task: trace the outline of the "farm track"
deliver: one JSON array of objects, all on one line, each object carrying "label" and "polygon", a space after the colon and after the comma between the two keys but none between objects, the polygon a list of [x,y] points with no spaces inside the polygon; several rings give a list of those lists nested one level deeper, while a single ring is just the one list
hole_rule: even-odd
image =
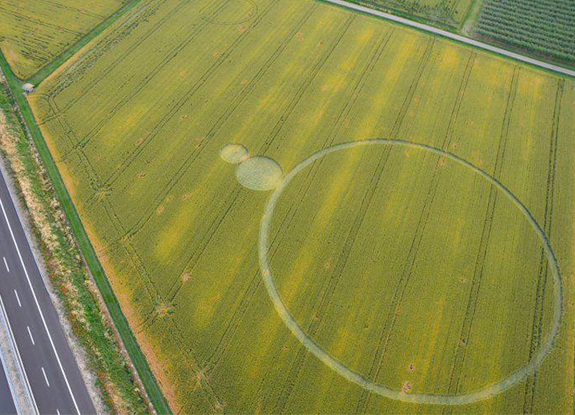
[{"label": "farm track", "polygon": [[4,13],[12,16],[19,20],[25,21],[35,25],[39,25],[47,27],[56,31],[62,31],[70,34],[77,37],[81,36],[80,32],[70,29],[61,27],[52,23],[38,19],[35,19],[31,17],[21,13],[3,8],[0,8],[0,10]]},{"label": "farm track", "polygon": [[[471,52],[468,58],[466,66],[458,92],[446,131],[444,140],[441,147],[446,150],[451,144],[453,137],[453,129],[458,116],[461,105],[476,57],[476,52]],[[389,341],[394,324],[401,302],[405,288],[409,280],[406,279],[400,294],[398,301],[394,294],[394,303],[396,303],[395,311],[393,317],[389,316],[388,321],[391,317],[392,322],[390,327],[387,331],[384,324],[376,352],[370,375],[371,381],[376,381],[379,373],[379,369],[384,358],[386,346]],[[424,211],[427,206],[432,204],[435,197],[435,192],[439,183],[439,168],[440,160],[438,160],[434,173],[433,179],[430,189],[432,189],[428,196],[432,195],[431,199],[427,198],[424,207]],[[359,401],[356,413],[365,413],[369,404],[369,394],[364,391]],[[412,267],[419,248],[417,248],[410,263],[410,269]],[[383,339],[386,331],[389,333],[388,338]],[[421,232],[420,242],[423,235],[423,229]],[[414,245],[415,239],[412,243],[412,250]],[[418,225],[417,232],[421,227]],[[425,221],[423,227],[428,222]],[[431,206],[428,207],[430,212]],[[400,292],[396,291],[396,295]],[[379,362],[376,366],[375,362]],[[409,277],[411,269],[408,274]]]},{"label": "farm track", "polygon": [[[321,286],[319,292],[319,302],[316,303],[312,317],[306,328],[306,332],[309,336],[313,337],[318,331],[332,299],[342,275],[368,210],[373,200],[380,179],[387,163],[389,154],[386,152],[385,156],[380,158],[374,174],[371,178],[369,186],[362,199],[360,207],[355,217],[351,228],[346,238],[344,246],[336,261],[334,269],[331,275]],[[281,392],[276,402],[273,413],[283,413],[301,372],[306,359],[309,354],[307,348],[299,346],[296,356],[289,370],[288,375]]]},{"label": "farm track", "polygon": [[[165,229],[164,222],[174,218],[173,215],[179,212],[174,207],[188,210],[193,214],[195,209],[189,203],[200,203],[190,199],[188,202],[180,202],[170,205],[161,219],[153,214],[161,206],[192,186],[201,193],[193,197],[203,197],[203,181],[193,182],[186,179],[196,176],[196,166],[206,163],[207,153],[222,145],[229,127],[231,131],[233,126],[230,124],[240,113],[244,114],[244,107],[249,106],[257,99],[255,92],[258,92],[270,82],[273,88],[281,91],[269,76],[271,69],[278,66],[273,64],[283,55],[282,65],[287,65],[284,51],[289,45],[266,39],[266,45],[274,45],[263,50],[272,55],[254,59],[251,52],[244,53],[246,44],[256,36],[247,36],[242,47],[226,50],[228,54],[223,60],[239,60],[246,63],[256,62],[257,66],[249,71],[249,81],[245,85],[232,82],[241,80],[241,76],[244,72],[234,67],[230,74],[226,71],[228,63],[208,68],[213,61],[222,57],[213,55],[209,62],[195,69],[194,76],[198,79],[189,80],[185,88],[165,90],[165,104],[158,115],[160,126],[151,120],[151,130],[144,131],[145,148],[129,147],[130,141],[116,152],[111,151],[110,158],[101,164],[110,168],[103,168],[99,165],[98,141],[103,134],[112,136],[111,128],[114,123],[108,121],[105,116],[98,118],[95,116],[86,124],[78,124],[83,121],[79,112],[82,102],[77,91],[94,91],[94,96],[101,96],[106,79],[113,76],[106,70],[106,74],[99,70],[105,67],[115,73],[122,70],[130,56],[134,56],[136,48],[124,48],[129,43],[141,49],[146,46],[146,39],[154,38],[155,34],[163,34],[167,26],[165,23],[180,13],[190,13],[183,2],[173,5],[171,2],[169,8],[160,9],[158,3],[152,5],[150,2],[144,12],[147,13],[153,9],[160,10],[162,19],[166,19],[160,23],[160,15],[151,15],[153,21],[149,26],[143,26],[134,36],[128,37],[132,30],[138,27],[136,20],[144,21],[141,16],[134,16],[131,23],[123,22],[121,28],[116,27],[113,34],[109,32],[99,37],[99,44],[107,49],[95,50],[95,47],[90,48],[65,70],[76,78],[71,81],[57,74],[44,85],[53,84],[38,90],[46,94],[47,108],[50,107],[49,116],[42,119],[43,123],[55,128],[52,130],[62,141],[60,143],[70,146],[60,153],[67,155],[60,161],[66,164],[75,163],[74,171],[84,169],[81,177],[73,177],[82,181],[78,185],[83,187],[80,202],[84,212],[98,226],[98,221],[109,222],[110,232],[105,235],[106,245],[98,253],[109,252],[109,257],[127,273],[121,277],[139,276],[137,321],[131,323],[138,324],[135,331],[155,339],[154,332],[173,338],[169,343],[161,338],[159,344],[167,345],[170,354],[176,361],[163,373],[171,379],[178,395],[186,402],[183,407],[186,409],[204,407],[214,411],[222,411],[223,401],[220,398],[224,398],[231,411],[241,410],[241,411],[262,410],[237,402],[237,396],[253,396],[255,388],[257,397],[264,397],[260,401],[265,408],[288,412],[292,405],[307,399],[308,391],[302,391],[303,374],[308,374],[308,354],[299,347],[288,353],[282,353],[278,339],[267,342],[254,338],[254,344],[263,344],[268,350],[254,350],[247,353],[243,348],[235,345],[242,341],[241,335],[247,330],[254,332],[271,329],[277,333],[285,333],[281,328],[258,322],[251,324],[257,299],[259,305],[262,281],[259,271],[251,271],[256,261],[251,254],[242,259],[241,267],[248,270],[238,281],[232,279],[231,275],[222,274],[229,282],[238,283],[237,294],[227,284],[222,292],[218,293],[223,298],[219,303],[207,304],[207,297],[198,297],[197,293],[190,295],[190,286],[188,284],[184,290],[182,275],[187,272],[203,279],[204,285],[207,281],[205,278],[211,277],[203,274],[206,268],[204,258],[210,258],[218,244],[213,242],[222,238],[222,230],[234,220],[238,213],[245,210],[246,198],[251,193],[240,190],[239,186],[224,186],[219,182],[219,193],[211,186],[206,192],[217,195],[208,213],[202,218],[201,233],[183,236],[183,228],[176,231],[177,236],[192,248],[177,252],[177,256],[166,265],[167,272],[158,261],[165,252],[155,251],[156,242],[152,236],[148,240],[146,232],[156,232]],[[466,51],[467,67],[464,60],[458,61],[457,71],[447,71],[443,64],[449,65],[452,59],[460,59],[452,54],[442,55],[450,44],[442,43],[435,48],[433,42],[418,42],[423,36],[411,33],[411,42],[416,41],[417,47],[412,52],[417,52],[417,57],[408,57],[406,53],[397,55],[401,58],[390,60],[385,58],[384,76],[379,77],[382,83],[390,83],[396,75],[397,84],[401,83],[401,88],[380,89],[379,92],[389,92],[394,97],[394,105],[383,105],[378,95],[368,93],[369,98],[374,100],[377,107],[381,106],[383,114],[380,118],[373,119],[374,113],[362,116],[357,109],[356,98],[366,98],[363,91],[370,87],[370,76],[394,31],[397,33],[405,30],[394,26],[376,39],[372,34],[369,52],[374,56],[358,59],[362,72],[358,79],[355,76],[342,86],[346,89],[336,94],[333,90],[325,88],[325,98],[338,97],[328,108],[320,99],[317,102],[314,96],[309,104],[312,111],[317,111],[317,116],[329,114],[329,121],[318,121],[318,127],[309,127],[302,122],[302,131],[318,138],[317,142],[314,141],[312,150],[317,147],[323,148],[342,138],[341,133],[354,119],[353,128],[358,127],[357,133],[369,134],[359,119],[373,120],[377,131],[391,127],[393,137],[405,130],[414,133],[413,141],[427,140],[419,129],[406,126],[410,120],[425,122],[425,115],[413,115],[413,108],[424,111],[430,108],[430,101],[425,94],[427,91],[436,91],[439,84],[434,82],[438,73],[447,76],[455,82],[462,81],[458,92],[456,84],[449,87],[450,91],[446,108],[443,105],[447,101],[437,101],[438,107],[446,115],[440,119],[445,122],[439,126],[433,125],[433,137],[430,139],[439,144],[443,140],[443,147],[450,144],[456,131],[459,133],[462,122],[458,121],[460,107],[473,69],[473,85],[471,89],[477,87],[477,75],[473,64],[478,56],[481,62],[477,65],[477,70],[488,66],[482,66],[485,60],[494,59],[478,51]],[[251,138],[244,143],[249,149],[251,154],[278,155],[290,150],[284,140],[292,138],[287,127],[300,122],[297,118],[307,107],[306,99],[310,97],[311,85],[318,86],[317,80],[325,76],[325,67],[338,63],[344,53],[343,44],[348,51],[350,39],[344,32],[338,40],[339,28],[342,20],[338,20],[338,29],[332,23],[331,32],[321,38],[326,44],[322,48],[315,48],[302,70],[289,72],[297,75],[297,80],[283,96],[263,101],[276,105],[277,118],[270,117],[269,122],[262,125],[260,130],[245,132]],[[336,292],[340,295],[343,283],[341,278],[351,252],[354,252],[359,242],[353,245],[361,229],[365,231],[366,225],[364,221],[377,189],[370,189],[357,200],[363,211],[356,212],[356,216],[349,218],[351,229],[346,228],[347,238],[343,238],[344,248],[341,252],[338,251],[339,258],[330,280],[323,281],[322,287],[314,286],[312,298],[309,304],[315,312],[314,317],[308,324],[311,335],[321,336],[328,323],[325,320],[328,311],[331,314],[336,306],[333,299]],[[421,200],[426,204],[417,224],[414,216],[413,226],[417,226],[411,253],[404,264],[402,279],[391,294],[397,311],[412,296],[405,294],[416,262],[419,261],[418,252],[429,234],[426,230],[427,219],[436,203],[436,193],[439,194],[441,178],[438,167],[432,177],[427,196],[423,195]],[[306,175],[302,175],[303,185],[296,190],[298,200],[288,200],[284,216],[275,235],[270,240],[269,253],[272,259],[281,261],[282,242],[298,214],[302,213],[305,197],[318,184],[317,180],[321,175],[322,160],[312,165]],[[167,132],[173,129],[180,135],[197,134],[189,125],[201,130],[201,137],[197,145],[186,146],[185,141],[174,143],[175,148],[186,152],[178,153],[176,162],[172,162],[174,169],[159,172],[160,160],[164,160],[165,154],[159,154],[163,158],[153,159],[153,153],[159,148]],[[134,213],[127,214],[118,206],[124,206],[124,202],[115,205],[120,189],[127,189],[126,198],[133,197],[133,190],[143,185],[130,182],[130,177],[135,176],[144,162],[152,168],[146,172],[149,181],[151,172],[158,173],[160,186],[152,186],[146,194],[146,199],[135,200]],[[199,97],[210,96],[207,88],[213,88],[215,93],[226,93],[221,105],[202,123],[196,120],[186,125],[187,114],[180,124],[176,118],[183,113],[179,108],[191,102],[192,106],[199,102]],[[382,333],[379,339],[373,339],[371,346],[378,340],[380,341],[371,366],[376,380],[385,358],[387,363],[386,349],[390,348],[388,355],[395,351],[401,322],[391,311],[386,322],[388,333]],[[227,365],[231,359],[258,358],[261,363],[273,355],[281,370],[277,369],[278,379],[281,379],[272,385],[271,380],[263,378],[251,378],[255,375],[246,369]],[[537,343],[541,343],[541,327],[543,322],[543,304],[545,303],[546,267],[540,273],[539,285],[542,293],[538,291],[536,300],[538,309],[534,310],[533,332],[530,337],[534,354]],[[124,104],[115,101],[127,98],[122,90],[119,96],[104,94],[104,98],[113,100],[119,110],[141,102],[137,99],[150,93],[150,85],[161,85],[160,77],[165,76],[168,71],[159,70],[155,81],[149,81],[146,92],[133,98],[128,98]],[[459,383],[453,379],[467,373],[464,354],[457,358],[452,369],[451,383],[457,392]],[[143,66],[138,73],[128,74],[125,78],[127,83],[136,84],[136,81],[148,75],[159,59],[165,59],[165,55],[155,56],[154,65]],[[542,374],[533,376],[532,388],[527,384],[523,408],[534,409],[536,377]],[[237,371],[242,380],[236,392],[229,392],[233,387],[219,383],[222,379],[232,382],[226,370]],[[387,159],[392,152],[384,150],[387,153],[376,164],[370,166],[376,169],[372,180],[380,180],[376,177],[379,171],[385,171]],[[217,38],[225,43],[219,45],[221,50],[236,42],[241,36],[231,33]],[[209,327],[213,336],[208,342],[190,337],[198,334],[202,327]],[[363,393],[363,400],[357,403],[365,408],[376,408],[376,402],[370,394]],[[370,36],[369,30],[360,30],[350,21],[348,25],[354,27],[353,36],[364,40]],[[211,314],[225,309],[225,316],[219,316],[213,321],[201,315],[204,305]],[[476,307],[469,303],[476,302],[481,280],[479,275],[477,285],[471,289],[468,307]],[[479,256],[488,249],[489,231],[484,227]],[[124,34],[125,43],[117,49],[111,49],[115,43],[116,28]],[[198,329],[185,326],[188,313],[196,313],[194,318],[198,318]],[[294,144],[299,147],[293,150],[307,155],[309,144],[294,140]],[[109,109],[102,104],[89,106],[95,109],[95,114],[107,114]],[[71,87],[65,95],[58,98],[52,87],[58,83],[58,89]],[[335,41],[333,59],[323,56],[327,47]],[[287,39],[293,38],[298,29],[296,26],[296,18],[289,22],[291,35]],[[550,219],[553,208],[553,200],[549,203],[549,214],[546,207],[545,230],[548,231],[547,216]],[[376,25],[374,21],[356,14],[354,20]],[[426,58],[433,61],[436,56],[440,59],[442,66],[424,63]],[[106,64],[87,70],[95,65],[96,59],[102,55]],[[162,307],[173,309],[176,317],[163,313]],[[139,93],[133,92],[133,85],[123,84],[122,87],[128,93]],[[71,126],[84,125],[75,129],[89,132],[87,134],[74,133]],[[498,158],[500,153],[504,153],[506,143],[499,142]],[[485,201],[495,211],[497,194],[492,201]],[[498,126],[493,126],[494,132],[492,141],[495,147]],[[321,8],[321,2],[310,2],[314,10]],[[127,141],[141,137],[135,133],[127,137]],[[303,31],[308,42],[308,36],[318,36],[312,32]],[[180,42],[183,36],[189,36],[189,32],[174,37]],[[448,118],[451,102],[455,102],[450,118]],[[127,57],[115,52],[126,49]],[[186,56],[175,64],[186,64]],[[556,108],[556,119],[560,118],[560,108]],[[552,184],[547,193],[553,198]],[[470,333],[473,319],[471,316],[468,325]],[[501,112],[506,105],[502,95]],[[298,9],[297,22],[300,22],[300,12],[304,10]],[[339,41],[345,37],[345,42],[338,48]],[[482,234],[478,225],[477,241]],[[186,303],[191,297],[199,302]],[[200,293],[216,297],[214,292]],[[70,109],[73,108],[74,117],[81,117],[72,119]],[[341,12],[331,12],[341,18]],[[484,83],[490,87],[496,89],[494,84]],[[401,42],[401,38],[395,37],[394,42]],[[555,139],[555,158],[558,138]],[[308,115],[301,117],[308,123]],[[173,359],[167,354],[161,358]],[[282,25],[282,38],[286,31]],[[207,45],[204,52],[211,53]],[[64,100],[70,96],[74,102]],[[493,154],[486,153],[491,161]],[[329,123],[329,128],[319,123]],[[329,12],[328,6],[321,9]],[[62,108],[58,108],[57,102],[62,104]],[[520,69],[514,68],[519,76]],[[251,22],[246,32],[250,32]],[[445,136],[440,138],[445,128]],[[555,171],[551,180],[555,181]],[[181,365],[175,364],[179,358]],[[534,72],[525,72],[525,76]],[[547,74],[538,74],[544,78]],[[205,110],[211,109],[212,103]],[[402,65],[404,68],[394,69]],[[264,364],[262,373],[266,371]],[[309,120],[314,116],[310,113]],[[65,152],[71,147],[70,153]],[[339,102],[339,97],[342,97],[342,102]],[[454,5],[448,0],[445,2]]]},{"label": "farm track", "polygon": [[[247,289],[244,293],[236,310],[229,321],[217,347],[206,361],[206,366],[211,373],[220,361],[232,341],[234,335],[241,322],[243,317],[250,306],[254,295],[259,288],[262,282],[260,275],[260,271],[257,269],[251,278],[250,283]],[[272,240],[270,248],[271,253],[269,258],[274,258],[279,248],[279,243],[292,221],[299,212],[305,196],[314,182],[321,166],[322,160],[317,165],[312,167],[306,176],[304,183],[296,198],[290,205],[288,212],[279,225],[278,231]],[[337,119],[342,119],[349,114],[375,65],[389,41],[393,32],[393,28],[389,32],[384,34],[379,41],[375,51],[367,63],[351,92],[349,100],[345,100],[345,104]],[[330,133],[328,135],[329,144],[332,144],[337,132],[341,126],[340,122],[335,122]]]},{"label": "farm track", "polygon": [[[300,346],[297,353],[295,361],[292,365],[287,379],[280,395],[277,399],[273,412],[282,412],[285,407],[294,388],[308,353],[306,347]],[[341,274],[332,277],[328,280],[326,288],[320,287],[319,293],[323,292],[319,305],[313,314],[318,317],[310,323],[306,331],[311,337],[317,332],[321,323],[321,317],[328,306],[340,278]],[[371,203],[374,194],[369,195],[369,189],[363,200],[368,205],[363,205],[365,210],[360,210],[348,237],[346,240],[347,254],[340,257],[342,265],[339,269],[342,272],[358,232],[361,226],[366,211]],[[411,101],[415,89],[413,85],[418,83],[418,81],[413,83],[406,99],[394,126],[394,133],[398,131],[407,109],[406,102]],[[372,179],[378,182],[385,167],[390,152],[388,149],[381,158],[375,173]],[[434,42],[430,41],[422,58],[415,79],[419,80],[421,73],[422,62],[427,62],[433,46]],[[384,43],[381,44],[379,49],[375,56],[379,57],[390,38],[393,31]],[[343,114],[350,111],[353,105],[353,101],[349,106],[345,107]],[[334,141],[324,144],[324,148],[332,144]],[[320,161],[316,171],[319,171],[322,161]],[[375,60],[370,64],[375,65]],[[362,76],[361,81],[365,79]]]},{"label": "farm track", "polygon": [[57,1],[45,0],[18,2],[11,0],[0,0],[0,15],[4,16],[0,35],[3,47],[7,53],[16,75],[21,82],[28,82],[37,85],[48,75],[64,63],[77,50],[121,15],[123,11],[130,9],[138,0],[101,0],[90,6],[90,10],[73,7],[71,0],[61,0]]},{"label": "farm track", "polygon": [[[129,238],[125,238],[120,245],[132,265],[134,269],[138,270],[139,274],[145,277],[145,288],[151,303],[154,308],[161,300],[161,296],[153,283],[141,257],[132,245]],[[102,200],[104,210],[110,222],[118,235],[127,234],[121,222],[112,205],[105,199]],[[200,367],[194,357],[193,350],[184,346],[186,344],[181,342],[180,346],[182,358],[188,363],[189,367],[193,368],[199,373]],[[202,382],[203,387],[201,391],[216,413],[218,399],[209,383],[204,379]],[[87,167],[86,172],[96,175],[94,168],[82,152],[80,152],[81,162]],[[174,333],[181,337],[180,331],[174,326]],[[65,122],[64,118],[58,117],[59,122]],[[73,130],[68,127],[69,133],[73,134]],[[97,183],[98,178],[94,179]]]},{"label": "farm track", "polygon": [[285,124],[292,114],[306,91],[314,80],[339,44],[355,20],[355,15],[351,15],[346,21],[341,32],[336,37],[335,41],[331,43],[327,53],[323,57],[320,61],[316,63],[311,72],[300,85],[297,91],[292,98],[288,105],[283,111],[273,128],[271,133],[259,150],[258,154],[266,154],[272,144],[276,139],[279,133],[283,128]]},{"label": "farm track", "polygon": [[[239,186],[232,193],[230,198],[224,200],[223,207],[225,209],[222,215],[218,216],[211,224],[209,229],[203,237],[199,249],[194,250],[184,269],[187,269],[191,263],[197,263],[197,260],[202,254],[209,244],[216,232],[219,228],[226,216],[234,206],[242,190]],[[302,94],[310,84],[312,79],[316,76],[319,71],[331,55],[353,22],[353,17],[347,20],[342,26],[340,32],[336,37],[331,46],[312,71],[312,76],[305,79],[309,82],[303,83],[303,88],[301,87],[297,90]],[[288,106],[288,110],[283,114],[291,113],[293,110],[293,99]],[[173,325],[179,330],[176,323],[172,321]],[[283,122],[287,121],[287,116],[284,117]],[[310,10],[310,14],[314,11],[313,10]],[[173,296],[177,295],[177,291]]]},{"label": "farm track", "polygon": [[[544,223],[543,227],[549,238],[551,238],[553,229],[552,225],[555,189],[555,187],[559,133],[559,122],[561,110],[561,106],[564,90],[564,80],[559,80],[558,82],[553,115],[553,121],[550,142],[549,164],[546,193],[544,219]],[[542,247],[540,257],[539,272],[535,302],[532,331],[530,341],[529,360],[531,360],[536,351],[540,346],[542,342],[542,337],[545,297],[549,270],[549,265]],[[537,371],[533,375],[528,378],[525,385],[524,402],[523,413],[534,413],[535,396],[537,381]]]},{"label": "farm track", "polygon": [[[331,279],[326,282],[326,286],[319,291],[324,293],[314,313],[318,318],[312,321],[306,331],[312,335],[318,330],[321,323],[321,317],[328,306],[336,287],[354,242],[364,217],[365,213],[373,198],[373,194],[368,191],[363,200],[368,205],[363,205],[365,210],[360,209],[346,242],[346,248],[337,264],[344,264],[337,268],[340,272],[335,274]],[[273,412],[282,412],[295,386],[296,379],[297,379],[307,356],[307,350],[302,346],[298,350],[295,362],[293,363],[281,394],[278,398],[275,406]],[[381,175],[376,172],[382,172],[389,155],[388,150],[379,162],[377,170],[372,179],[379,181]],[[388,44],[389,36],[385,43],[381,44],[379,49],[375,56],[379,57],[383,51],[383,47]],[[405,105],[400,112],[398,120],[402,120],[406,109]],[[433,42],[428,43],[426,52],[431,53]],[[425,52],[421,61],[427,61],[430,55]],[[413,96],[414,88],[410,88],[409,101]],[[354,103],[346,107],[343,113],[348,112]],[[396,123],[396,128],[399,128],[401,121]],[[415,77],[417,78],[422,75],[418,71],[419,75]]]},{"label": "farm track", "polygon": [[[489,190],[488,202],[480,241],[479,250],[476,261],[474,274],[472,279],[466,311],[459,337],[459,343],[456,350],[454,362],[451,372],[448,391],[452,394],[459,392],[460,378],[465,361],[470,336],[477,305],[490,240],[498,196],[498,190],[491,186]],[[492,176],[497,179],[500,179],[506,150],[510,123],[513,110],[513,106],[517,92],[517,87],[519,75],[519,70],[515,68],[511,81],[495,163],[494,170]]]},{"label": "farm track", "polygon": [[[310,74],[300,86],[294,98],[288,104],[278,122],[274,127],[270,138],[268,138],[262,147],[262,151],[258,152],[258,154],[265,154],[265,149],[269,147],[291,114],[295,108],[301,97],[305,92],[329,58],[349,28],[353,22],[353,17],[348,19],[342,27],[341,32],[336,37],[336,39],[328,50],[313,68]],[[188,264],[193,262],[194,255],[188,262]],[[234,201],[231,201],[226,204],[232,205]],[[205,245],[201,250],[205,249]],[[234,196],[231,198],[235,200]]]},{"label": "farm track", "polygon": [[[45,0],[41,0],[45,4],[50,4],[57,8],[67,10],[76,13],[92,17],[96,19],[105,19],[106,17],[89,11],[84,9],[77,8],[69,5],[61,4],[53,1]],[[4,4],[9,4],[17,8],[21,6],[17,3],[11,2],[4,0]]]},{"label": "farm track", "polygon": [[[100,72],[98,76],[94,80],[90,81],[84,89],[82,94],[71,100],[61,109],[59,114],[64,114],[90,91],[109,75],[111,71],[115,69],[119,64],[123,62],[129,57],[147,40],[168,21],[172,17],[181,10],[184,6],[188,4],[188,0],[183,0],[180,4],[173,9],[163,18],[141,37],[130,49],[127,53],[119,55],[105,70]],[[56,115],[41,120],[40,125],[44,124],[52,120]],[[95,46],[96,49],[99,46]]]},{"label": "farm track", "polygon": [[[70,76],[61,78],[52,91],[48,93],[40,95],[38,98],[39,101],[44,101],[50,109],[47,116],[41,118],[38,123],[40,126],[52,121],[59,117],[64,117],[66,112],[64,110],[60,110],[55,101],[55,97],[73,83],[74,80],[78,80],[78,76],[77,72],[85,71],[95,59],[95,58],[89,60],[85,59],[82,60],[82,65],[75,63],[75,67]],[[119,38],[126,36],[142,19],[149,18],[158,9],[151,9],[146,13],[142,13],[144,6],[139,13],[136,13],[134,21],[128,20],[131,24],[122,25],[119,29],[127,29],[115,35]],[[88,52],[88,56],[92,56],[94,50],[101,52],[114,45],[114,41],[109,41],[102,47],[95,47]],[[65,157],[62,157],[58,162],[62,162]],[[72,148],[78,140],[76,139],[72,145]],[[102,42],[103,43],[110,37],[106,37]],[[149,3],[151,6],[153,3]]]},{"label": "farm track", "polygon": [[231,103],[214,123],[206,135],[199,148],[194,150],[179,167],[176,174],[173,176],[159,196],[155,197],[151,208],[147,210],[129,231],[129,235],[135,235],[146,225],[162,201],[172,190],[179,182],[205,147],[205,144],[215,137],[220,130],[240,106],[250,95],[264,76],[281,55],[300,28],[305,24],[317,8],[314,4],[299,22],[298,22],[260,69],[252,81],[232,99]]},{"label": "farm track", "polygon": [[[127,256],[130,260],[135,269],[140,270],[140,274],[146,277],[148,294],[153,305],[158,303],[158,299],[162,297],[156,290],[144,265],[142,259],[138,254],[129,241],[131,239],[126,237],[126,242],[122,244]],[[113,208],[106,200],[104,207],[111,222],[116,229],[117,235],[127,235],[126,231],[123,227],[119,218],[114,212]],[[271,3],[268,7],[256,21],[252,23],[252,27],[260,21],[266,13],[270,10],[275,3]],[[174,321],[170,320],[172,326],[175,332],[182,338],[184,337]],[[215,406],[219,399],[210,393],[211,398],[208,400]],[[188,360],[186,353],[193,354],[192,350],[188,348],[185,352],[182,350],[182,355]],[[238,43],[237,39],[229,50],[229,52]],[[86,158],[81,161],[89,165],[89,160]],[[208,385],[204,390],[211,391],[211,389]],[[195,362],[191,367],[199,367]],[[89,170],[95,173],[92,165]],[[244,34],[242,34],[239,39],[243,38]],[[79,153],[83,155],[83,150]],[[226,57],[225,52],[222,56]],[[203,384],[207,383],[204,379]],[[231,205],[227,210],[231,209]],[[186,102],[187,98],[182,104]],[[220,62],[223,60],[220,58]],[[248,33],[249,31],[243,32]]]},{"label": "farm track", "polygon": [[[67,72],[68,76],[59,78],[52,78],[49,82],[54,82],[53,86],[39,98],[49,98],[56,97],[73,84],[80,81],[85,73],[94,63],[97,59],[126,37],[144,21],[151,19],[158,10],[162,4],[161,0],[141,1],[136,8],[130,11],[117,27],[106,32],[101,35],[101,39],[95,40],[96,44],[84,53],[80,55],[78,59],[71,62],[69,60],[64,63],[68,65]],[[47,122],[52,116],[61,114],[50,114],[49,116],[40,118],[40,125]],[[48,78],[51,74],[47,74],[42,80]]]},{"label": "farm track", "polygon": [[120,168],[114,171],[104,182],[105,185],[113,185],[118,178],[134,161],[138,156],[157,135],[162,129],[175,115],[190,98],[202,87],[229,56],[233,51],[247,36],[254,27],[258,25],[265,16],[279,0],[275,0],[268,5],[254,21],[250,23],[250,28],[239,35],[226,50],[218,58],[194,85],[188,90],[186,94],[177,101],[176,105],[172,106],[152,131],[136,149],[132,150],[124,160],[120,163]]},{"label": "farm track", "polygon": [[[117,113],[129,103],[133,97],[145,88],[151,80],[155,78],[168,64],[204,30],[209,23],[202,21],[189,36],[169,51],[161,61],[146,76],[141,82],[137,83],[135,88],[131,90],[128,94],[124,95],[120,102],[115,105],[111,108],[106,116],[89,131],[83,139],[79,141],[75,147],[71,151],[71,153],[79,149],[84,149],[87,144],[100,132],[103,127],[107,125],[113,117],[113,115]],[[213,12],[216,13],[222,10],[226,4],[226,0],[221,0],[219,7]],[[185,2],[180,4],[182,7],[187,4]]]},{"label": "farm track", "polygon": [[[411,272],[410,270],[407,276],[404,271],[395,290],[390,311],[393,315],[387,316],[387,323],[383,327],[374,356],[373,355],[372,364],[367,378],[376,382],[385,352],[386,345],[392,330],[400,303]],[[415,91],[420,84],[423,73],[430,60],[435,43],[435,39],[430,39],[427,44],[424,54],[418,65],[416,73],[405,98],[398,116],[395,121],[392,130],[391,137],[395,138],[399,132],[408,109],[412,102]],[[371,395],[367,390],[362,390],[357,405],[356,413],[365,412],[369,404],[369,399]],[[412,254],[413,247],[421,224],[421,217],[416,232],[412,245],[408,254],[408,259]],[[431,201],[432,203],[435,191],[432,183],[428,197],[432,195]],[[388,159],[391,149],[387,149],[384,156]],[[427,198],[422,213],[422,218],[428,202]],[[389,324],[389,329],[387,338],[385,335]],[[438,173],[434,173],[434,178],[437,174]]]}]

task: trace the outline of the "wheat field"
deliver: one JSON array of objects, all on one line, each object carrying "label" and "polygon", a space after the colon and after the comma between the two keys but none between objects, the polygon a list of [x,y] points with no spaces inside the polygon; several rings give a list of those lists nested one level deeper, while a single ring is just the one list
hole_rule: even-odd
[{"label": "wheat field", "polygon": [[80,2],[73,0],[0,0],[0,46],[16,75],[23,79],[28,77],[50,62],[60,53],[100,23],[129,0],[92,0]]},{"label": "wheat field", "polygon": [[[151,0],[126,15],[30,95],[29,100],[99,257],[148,360],[175,412],[310,413],[569,412],[573,406],[573,276],[574,269],[575,81],[545,72],[413,30],[311,0]],[[481,390],[481,400],[450,407],[457,398]],[[268,283],[271,279],[289,314],[280,314]],[[354,373],[364,380],[352,381],[344,373]],[[300,339],[290,320],[306,334]]]}]

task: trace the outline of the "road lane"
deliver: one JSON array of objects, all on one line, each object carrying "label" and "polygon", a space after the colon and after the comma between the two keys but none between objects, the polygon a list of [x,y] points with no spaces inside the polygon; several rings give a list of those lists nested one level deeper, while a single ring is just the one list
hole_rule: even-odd
[{"label": "road lane", "polygon": [[15,414],[17,413],[15,405],[5,371],[5,370],[1,362],[0,365],[0,414]]},{"label": "road lane", "polygon": [[9,321],[39,413],[86,414],[96,412],[68,343],[57,314],[39,270],[4,179],[0,173],[0,254],[3,258],[3,266],[0,270],[0,295],[3,301]]}]

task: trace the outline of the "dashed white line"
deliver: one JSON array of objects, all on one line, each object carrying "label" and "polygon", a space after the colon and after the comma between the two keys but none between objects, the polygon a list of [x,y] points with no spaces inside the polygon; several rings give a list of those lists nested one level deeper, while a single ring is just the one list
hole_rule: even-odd
[{"label": "dashed white line", "polygon": [[49,340],[60,370],[63,376],[66,385],[71,397],[76,413],[80,415],[80,411],[70,385],[54,343],[43,314],[29,275],[22,256],[9,220],[3,203],[0,197],[0,207],[10,232],[11,237],[17,252],[21,264],[23,269],[35,303],[40,315],[41,319]]},{"label": "dashed white line", "polygon": [[56,409],[56,411],[57,415],[60,415],[60,413],[59,409]]},{"label": "dashed white line", "polygon": [[4,263],[6,268],[9,273],[10,271],[7,261],[5,257],[3,257]]},{"label": "dashed white line", "polygon": [[17,292],[18,291],[14,290],[15,295],[18,303],[19,307],[22,307],[22,305]]},{"label": "dashed white line", "polygon": [[41,368],[41,369],[45,379],[47,386],[50,387],[50,384],[47,377],[46,373],[43,366],[42,368]]},{"label": "dashed white line", "polygon": [[35,345],[35,342],[33,337],[29,326],[27,326],[27,328],[32,344]]}]

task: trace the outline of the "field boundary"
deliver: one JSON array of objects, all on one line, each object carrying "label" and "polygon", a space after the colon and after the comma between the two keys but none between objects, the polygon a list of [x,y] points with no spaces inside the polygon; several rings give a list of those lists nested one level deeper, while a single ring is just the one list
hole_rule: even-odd
[{"label": "field boundary", "polygon": [[[81,221],[42,133],[36,122],[35,118],[26,98],[21,92],[21,81],[13,72],[3,54],[0,50],[0,69],[4,74],[21,116],[33,141],[52,184],[68,220],[82,254],[104,301],[108,312],[119,334],[125,348],[133,364],[151,402],[157,412],[161,414],[170,414],[171,410],[144,356],[115,295]],[[135,0],[133,4],[140,1]]]},{"label": "field boundary", "polygon": [[426,24],[401,17],[344,0],[315,0],[321,2],[330,4],[351,10],[398,23],[431,34],[440,36],[502,56],[546,70],[575,78],[575,71],[561,66],[539,60],[516,52],[492,45],[461,35]]}]

